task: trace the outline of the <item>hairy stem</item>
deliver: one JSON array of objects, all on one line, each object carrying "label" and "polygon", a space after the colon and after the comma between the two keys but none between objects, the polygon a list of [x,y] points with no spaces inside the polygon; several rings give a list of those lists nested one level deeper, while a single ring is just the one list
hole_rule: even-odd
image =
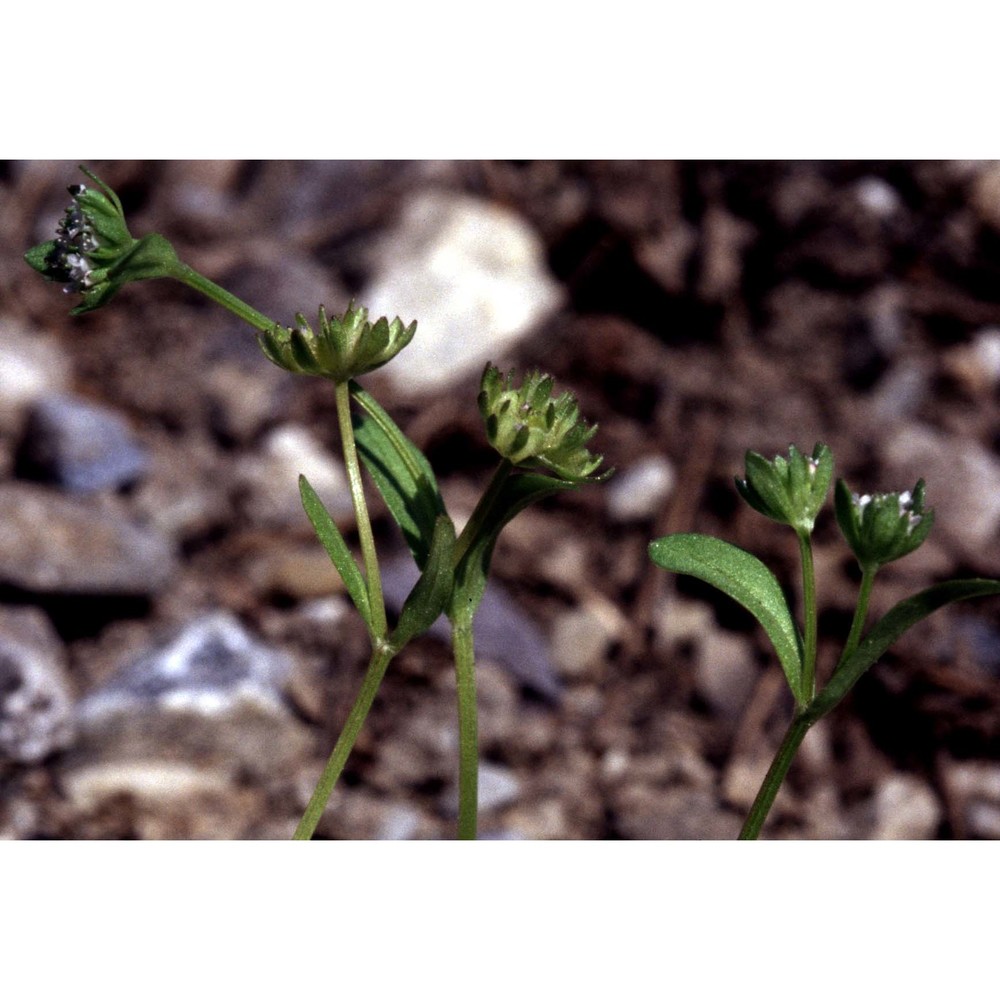
[{"label": "hairy stem", "polygon": [[475,663],[471,616],[459,616],[453,622],[452,633],[457,682],[459,725],[459,807],[458,830],[459,839],[474,840],[477,834],[478,798],[478,735]]},{"label": "hairy stem", "polygon": [[299,824],[293,836],[293,840],[310,840],[326,807],[330,796],[352,750],[379,688],[387,667],[396,651],[386,643],[378,643],[373,651],[361,688]]},{"label": "hairy stem", "polygon": [[275,322],[251,307],[240,299],[188,266],[178,261],[172,272],[172,276],[177,280],[200,292],[213,301],[229,310],[237,316],[261,332],[267,332],[275,326]]},{"label": "hairy stem", "polygon": [[813,722],[804,720],[798,713],[793,719],[773,760],[749,812],[738,839],[743,840],[752,840],[757,839],[775,799],[798,749]]},{"label": "hairy stem", "polygon": [[879,567],[877,563],[870,567],[863,567],[858,599],[849,634],[842,654],[838,663],[838,667],[850,657],[858,647],[866,619],[874,577]]},{"label": "hairy stem", "polygon": [[338,420],[346,469],[355,512],[370,604],[373,634],[375,641],[384,639],[388,634],[385,606],[375,544],[365,498],[350,411],[350,394],[348,382],[337,383],[335,388]]},{"label": "hairy stem", "polygon": [[810,535],[805,532],[799,532],[798,536],[802,566],[802,577],[804,632],[804,657],[802,679],[802,689],[797,699],[800,708],[809,703],[815,695],[815,672],[817,649],[817,616],[814,566]]}]

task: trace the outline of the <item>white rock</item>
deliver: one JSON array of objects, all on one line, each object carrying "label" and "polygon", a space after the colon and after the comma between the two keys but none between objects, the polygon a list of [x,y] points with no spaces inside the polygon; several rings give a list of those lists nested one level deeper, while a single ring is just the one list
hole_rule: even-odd
[{"label": "white rock", "polygon": [[927,503],[936,510],[935,531],[948,536],[970,554],[981,557],[983,553],[995,547],[997,533],[1000,528],[1000,460],[977,442],[955,435],[949,435],[918,424],[907,424],[889,438],[883,450],[883,457],[893,477],[891,482],[875,487],[882,490],[909,489],[918,478],[925,478],[927,485]]},{"label": "white rock", "polygon": [[695,684],[698,692],[715,711],[726,718],[736,718],[743,712],[750,697],[757,675],[751,643],[745,638],[732,632],[722,631],[716,628],[705,633],[697,647],[695,667]]},{"label": "white rock", "polygon": [[519,215],[480,199],[446,192],[423,192],[410,202],[398,227],[380,244],[374,278],[357,299],[374,315],[419,322],[416,335],[399,360],[386,367],[386,374],[408,393],[432,392],[465,377],[478,376],[486,360],[498,360],[510,347],[560,305],[562,291],[545,269],[543,244],[538,236]]},{"label": "white rock", "polygon": [[62,644],[43,613],[33,608],[0,608],[0,756],[24,763],[33,763],[70,744],[74,731],[71,687],[65,664],[65,652]]},{"label": "white rock", "polygon": [[68,385],[70,370],[69,360],[53,338],[40,332],[26,329],[9,317],[0,317],[0,417],[8,419],[20,413],[23,408],[48,393],[59,391]]},{"label": "white rock", "polygon": [[629,468],[616,474],[609,483],[604,493],[610,517],[619,522],[635,521],[653,518],[660,513],[675,484],[676,474],[672,463],[664,456],[652,455],[639,460]]},{"label": "white rock", "polygon": [[304,524],[305,514],[302,507],[298,481],[300,474],[305,476],[334,519],[341,523],[354,517],[346,473],[341,462],[326,449],[307,428],[292,423],[275,428],[263,441],[260,453],[244,460],[239,467],[238,476],[249,492],[246,501],[247,512],[258,523],[273,525]]},{"label": "white rock", "polygon": [[579,678],[598,673],[609,647],[618,634],[617,622],[599,604],[589,604],[560,613],[554,622],[551,643],[552,658],[561,675],[568,678]]},{"label": "white rock", "polygon": [[892,775],[880,783],[875,796],[875,825],[872,835],[872,839],[891,840],[919,840],[932,838],[941,820],[942,814],[941,806],[931,789],[922,781],[912,775]]},{"label": "white rock", "polygon": [[869,212],[880,218],[889,218],[901,207],[901,199],[895,188],[883,179],[873,176],[861,178],[856,184],[854,190],[859,201]]}]

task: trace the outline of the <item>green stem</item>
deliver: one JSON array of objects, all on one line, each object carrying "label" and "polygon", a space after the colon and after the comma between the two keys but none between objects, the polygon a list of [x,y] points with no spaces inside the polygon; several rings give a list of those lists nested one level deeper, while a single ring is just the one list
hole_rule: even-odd
[{"label": "green stem", "polygon": [[802,565],[804,633],[804,655],[802,681],[802,689],[798,701],[800,708],[809,703],[815,695],[815,672],[817,649],[817,615],[814,564],[810,536],[805,532],[799,532],[798,536]]},{"label": "green stem", "polygon": [[459,840],[475,840],[477,835],[478,799],[478,746],[477,703],[474,646],[471,616],[461,616],[453,621],[452,634],[458,693],[459,737],[459,806],[458,829]]},{"label": "green stem", "polygon": [[879,567],[877,563],[869,567],[863,567],[858,599],[849,635],[842,654],[838,663],[838,667],[850,657],[858,647],[867,614],[872,587],[875,575]]},{"label": "green stem", "polygon": [[373,638],[377,640],[386,638],[388,634],[385,606],[375,544],[365,498],[350,411],[350,391],[347,381],[335,386],[338,421],[346,469],[355,512],[366,577],[372,621]]},{"label": "green stem", "polygon": [[275,327],[276,323],[220,286],[211,281],[189,266],[178,261],[170,273],[173,277],[204,295],[218,304],[228,309],[237,316],[261,332],[267,332]]},{"label": "green stem", "polygon": [[479,536],[479,529],[490,513],[492,507],[504,484],[508,479],[514,468],[513,464],[507,459],[503,457],[497,467],[489,484],[456,542],[453,557],[453,564],[457,566],[462,560],[473,540]]},{"label": "green stem", "polygon": [[303,816],[293,836],[293,840],[310,840],[325,809],[333,789],[352,750],[379,688],[387,667],[397,650],[385,643],[378,643],[374,649],[361,688],[338,739],[319,780]]},{"label": "green stem", "polygon": [[812,724],[797,714],[793,719],[775,756],[749,812],[738,839],[743,840],[752,840],[757,839],[778,792],[786,776],[792,761],[804,737]]}]

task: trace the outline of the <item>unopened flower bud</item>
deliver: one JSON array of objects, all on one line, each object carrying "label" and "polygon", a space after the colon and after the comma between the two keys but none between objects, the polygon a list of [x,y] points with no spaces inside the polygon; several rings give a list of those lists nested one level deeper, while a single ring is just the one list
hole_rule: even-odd
[{"label": "unopened flower bud", "polygon": [[770,462],[757,453],[748,451],[745,458],[746,478],[735,481],[738,492],[755,510],[774,520],[792,527],[798,532],[811,533],[818,513],[826,499],[832,477],[833,465],[832,454],[827,446],[817,443],[811,456],[802,455],[794,446],[790,446],[788,460],[778,455]]},{"label": "unopened flower bud", "polygon": [[921,478],[911,491],[859,495],[852,492],[844,480],[838,480],[835,490],[835,509],[838,525],[863,569],[872,569],[905,556],[921,545],[928,535],[934,520],[934,510],[924,508],[925,483]]}]

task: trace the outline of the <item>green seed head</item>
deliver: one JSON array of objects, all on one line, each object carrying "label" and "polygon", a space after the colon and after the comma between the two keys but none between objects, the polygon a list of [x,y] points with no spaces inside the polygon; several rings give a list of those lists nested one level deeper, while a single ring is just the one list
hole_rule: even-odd
[{"label": "green seed head", "polygon": [[833,467],[832,453],[826,445],[817,443],[811,456],[802,455],[794,446],[790,446],[788,459],[778,456],[771,461],[765,460],[760,454],[748,451],[745,458],[746,478],[735,480],[737,489],[746,502],[757,511],[774,520],[792,527],[798,532],[808,534],[812,532],[817,514],[825,501],[831,483]]},{"label": "green seed head", "polygon": [[140,240],[133,239],[127,227],[121,203],[116,194],[91,172],[80,167],[96,187],[79,184],[68,187],[73,200],[66,209],[54,239],[32,248],[25,255],[26,262],[48,279],[62,283],[66,293],[83,295],[82,303],[71,311],[74,315],[85,313],[105,304],[128,282],[145,278],[167,276],[170,265],[177,262],[171,245],[160,236],[152,234]]},{"label": "green seed head", "polygon": [[397,316],[391,323],[384,316],[373,323],[369,322],[367,309],[354,306],[353,301],[343,315],[328,317],[323,306],[319,310],[319,329],[315,332],[301,313],[296,315],[296,327],[276,326],[259,336],[259,342],[266,356],[275,364],[292,372],[322,376],[341,383],[384,365],[410,343],[416,331],[416,320],[406,327]]},{"label": "green seed head", "polygon": [[852,492],[843,479],[837,481],[835,492],[835,508],[838,525],[863,569],[871,570],[908,554],[921,545],[929,533],[934,521],[934,510],[924,508],[925,484],[921,478],[910,492],[859,495]]},{"label": "green seed head", "polygon": [[565,480],[605,479],[612,470],[595,476],[604,456],[591,454],[586,446],[597,431],[597,425],[587,425],[580,415],[575,397],[568,391],[552,399],[553,379],[536,371],[529,374],[519,388],[514,388],[512,371],[505,378],[495,366],[488,364],[483,374],[478,402],[490,443],[502,456],[517,466],[543,466]]}]

